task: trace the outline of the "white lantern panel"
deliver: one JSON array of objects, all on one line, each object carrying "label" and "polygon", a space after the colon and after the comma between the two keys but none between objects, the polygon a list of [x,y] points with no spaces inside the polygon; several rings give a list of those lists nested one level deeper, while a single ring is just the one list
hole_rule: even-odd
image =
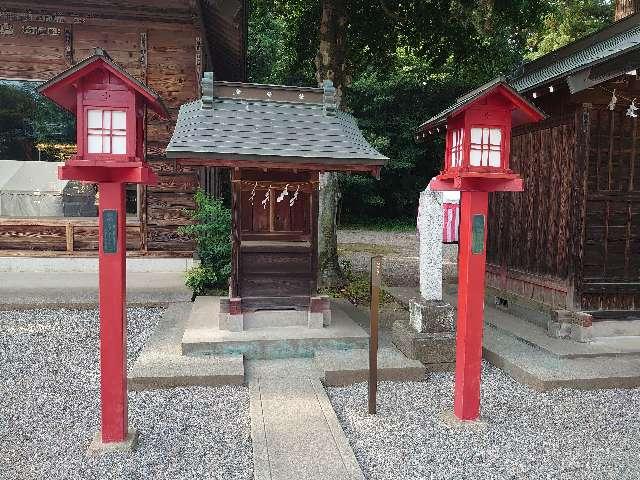
[{"label": "white lantern panel", "polygon": [[126,130],[126,111],[112,111],[112,128],[120,130]]},{"label": "white lantern panel", "polygon": [[112,138],[112,153],[117,154],[126,154],[126,137],[124,136],[114,136],[110,138]]},{"label": "white lantern panel", "polygon": [[104,138],[100,135],[94,135],[90,134],[89,136],[88,134],[88,153],[102,153],[102,138]]},{"label": "white lantern panel", "polygon": [[496,151],[492,150],[489,153],[489,166],[494,167],[500,167],[501,165],[501,158],[500,151]]},{"label": "white lantern panel", "polygon": [[106,129],[110,129],[111,127],[111,111],[107,110],[103,112],[103,128]]},{"label": "white lantern panel", "polygon": [[476,144],[481,144],[482,142],[482,128],[471,128],[471,143]]},{"label": "white lantern panel", "polygon": [[104,111],[92,109],[88,111],[88,128],[94,129],[98,129],[102,128],[103,112]]},{"label": "white lantern panel", "polygon": [[477,149],[471,149],[470,154],[470,164],[473,166],[481,166],[482,155],[482,151]]},{"label": "white lantern panel", "polygon": [[501,129],[499,128],[492,128],[490,131],[490,144],[493,145],[501,145]]}]

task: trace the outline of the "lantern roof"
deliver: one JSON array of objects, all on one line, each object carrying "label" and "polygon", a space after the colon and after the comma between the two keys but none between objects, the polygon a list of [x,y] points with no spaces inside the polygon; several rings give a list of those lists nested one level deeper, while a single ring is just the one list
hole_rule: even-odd
[{"label": "lantern roof", "polygon": [[431,118],[418,127],[418,132],[422,132],[445,125],[450,118],[459,114],[481,100],[491,95],[497,94],[505,98],[513,105],[512,114],[512,123],[514,127],[526,123],[534,121],[539,121],[547,117],[545,114],[510,86],[504,77],[498,77],[493,80],[460,97],[449,107]]},{"label": "lantern roof", "polygon": [[96,48],[93,54],[39,86],[38,91],[68,111],[75,113],[77,105],[76,94],[78,80],[98,68],[104,68],[119,78],[130,88],[145,99],[148,107],[163,118],[168,118],[168,112],[159,95],[150,88],[135,78],[113,61],[106,51],[100,48]]},{"label": "lantern roof", "polygon": [[339,110],[335,97],[335,89],[330,81],[325,82],[324,88],[298,87],[215,81],[208,71],[203,81],[203,99],[181,105],[176,126],[166,152],[167,158],[196,159],[215,165],[233,167],[305,168],[331,171],[352,170],[378,172],[387,159],[367,142],[352,115]]}]

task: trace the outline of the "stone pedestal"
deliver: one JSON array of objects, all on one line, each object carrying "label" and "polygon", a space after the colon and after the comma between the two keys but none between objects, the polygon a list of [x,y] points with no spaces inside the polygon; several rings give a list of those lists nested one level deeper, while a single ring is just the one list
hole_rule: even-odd
[{"label": "stone pedestal", "polygon": [[237,332],[244,330],[244,318],[241,306],[241,298],[220,298],[219,324],[218,327],[221,330],[225,330]]},{"label": "stone pedestal", "polygon": [[398,321],[393,326],[392,341],[407,357],[421,361],[428,370],[452,370],[455,365],[455,320],[453,307],[442,300],[442,284],[443,198],[441,192],[432,191],[427,188],[420,196],[417,224],[420,244],[420,298],[409,301],[409,319]]},{"label": "stone pedestal", "polygon": [[308,328],[322,328],[331,325],[331,312],[329,298],[325,296],[310,297],[310,304],[308,316]]},{"label": "stone pedestal", "polygon": [[455,369],[455,331],[454,308],[445,302],[441,301],[419,301],[414,299],[410,301],[409,306],[410,312],[409,319],[396,321],[393,326],[392,339],[394,345],[408,357],[423,363],[428,371],[450,371]]}]

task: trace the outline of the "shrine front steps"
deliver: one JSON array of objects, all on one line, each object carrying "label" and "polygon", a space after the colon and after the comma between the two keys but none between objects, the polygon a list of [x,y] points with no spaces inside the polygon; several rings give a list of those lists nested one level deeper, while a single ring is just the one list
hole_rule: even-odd
[{"label": "shrine front steps", "polygon": [[[331,324],[322,328],[310,328],[306,325],[290,325],[286,319],[293,313],[289,311],[276,311],[268,312],[269,318],[262,327],[254,321],[250,322],[252,327],[239,331],[220,330],[216,321],[219,314],[219,297],[199,297],[193,305],[193,309],[186,324],[181,343],[182,355],[204,354],[209,355],[243,355],[247,359],[272,359],[296,357],[312,357],[317,350],[344,350],[368,348],[368,334],[335,302],[331,303],[332,318]],[[283,317],[284,324],[278,321],[278,314]]]},{"label": "shrine front steps", "polygon": [[[223,354],[183,354],[181,341],[186,331],[185,325],[192,309],[198,310],[194,303],[174,304],[166,310],[157,327],[128,373],[129,390],[140,390],[198,385],[207,386],[247,383],[247,367],[249,376],[256,361],[265,366],[282,360],[269,360],[255,359],[266,355],[254,355],[258,352],[269,352],[272,358],[288,358],[292,365],[302,362],[307,370],[311,366],[314,376],[328,385],[345,385],[368,380],[368,336],[365,331],[360,332],[352,325],[340,327],[342,314],[338,314],[337,331],[357,335],[336,340],[336,336],[312,337],[293,339],[296,347],[287,346],[271,349],[273,338],[257,338],[258,348],[247,348],[249,355],[228,351]],[[420,362],[408,359],[394,347],[383,346],[378,353],[378,380],[383,381],[422,381],[425,377],[425,369]],[[340,345],[347,348],[326,348],[327,344],[333,347]],[[290,355],[297,352],[304,355]]]}]

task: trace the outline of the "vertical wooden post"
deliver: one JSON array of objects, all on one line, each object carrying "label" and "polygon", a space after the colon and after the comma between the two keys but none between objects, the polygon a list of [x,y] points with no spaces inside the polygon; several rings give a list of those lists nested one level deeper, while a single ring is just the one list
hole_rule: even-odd
[{"label": "vertical wooden post", "polygon": [[118,442],[124,441],[128,435],[127,414],[126,338],[126,278],[125,183],[99,183],[99,291],[100,313],[100,364],[101,374],[100,378],[101,398],[101,437],[103,443]]},{"label": "vertical wooden post", "polygon": [[66,232],[66,251],[69,252],[73,252],[74,250],[74,226],[70,222],[66,224],[65,234]]},{"label": "vertical wooden post", "polygon": [[371,258],[370,291],[371,304],[370,309],[370,329],[369,352],[369,371],[368,394],[368,408],[369,414],[376,414],[377,410],[377,362],[378,340],[378,321],[380,294],[381,278],[381,268],[382,256],[375,256]]},{"label": "vertical wooden post", "polygon": [[484,296],[486,252],[486,233],[488,202],[488,192],[474,192],[462,191],[461,196],[461,209],[458,274],[459,274],[457,331],[456,338],[456,361],[454,415],[461,420],[475,420],[479,417],[480,401],[480,386],[482,351]]}]

